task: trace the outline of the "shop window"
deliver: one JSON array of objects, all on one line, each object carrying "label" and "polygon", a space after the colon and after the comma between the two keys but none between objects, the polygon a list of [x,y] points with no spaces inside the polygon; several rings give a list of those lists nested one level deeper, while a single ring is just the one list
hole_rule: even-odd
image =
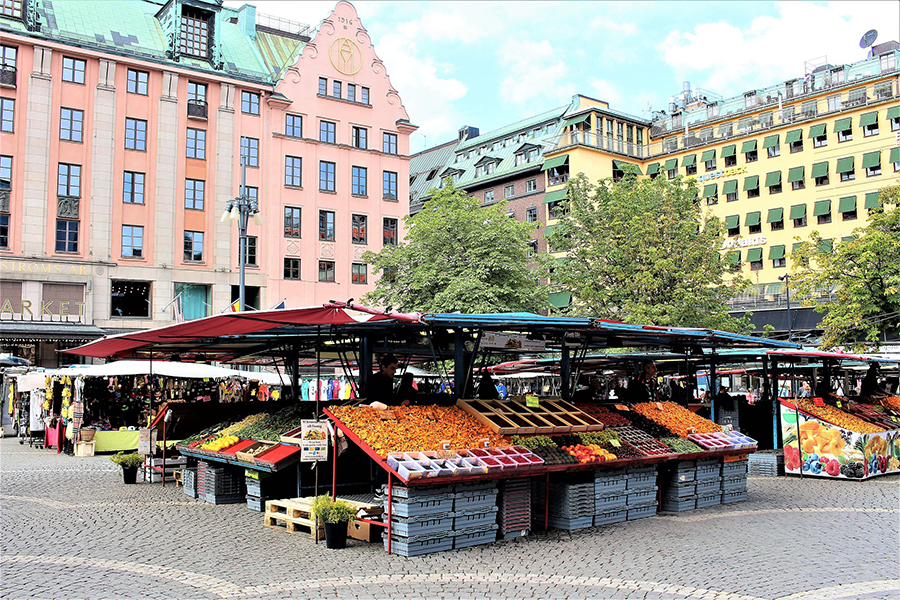
[{"label": "shop window", "polygon": [[325,121],[320,121],[320,130],[319,141],[329,143],[335,143],[336,137],[336,123]]},{"label": "shop window", "polygon": [[351,283],[356,284],[367,284],[367,265],[360,263],[352,263],[351,268]]},{"label": "shop window", "polygon": [[242,136],[240,140],[240,157],[245,161],[247,166],[254,167],[259,167],[259,140],[260,139]]},{"label": "shop window", "polygon": [[205,180],[185,179],[185,209],[204,211],[205,201]]},{"label": "shop window", "polygon": [[301,208],[288,206],[284,208],[284,237],[293,238],[301,238]]},{"label": "shop window", "polygon": [[302,137],[302,116],[299,115],[287,114],[285,124],[285,136],[298,137],[298,138]]},{"label": "shop window", "polygon": [[335,265],[334,261],[319,260],[318,263],[318,281],[323,282],[335,282]]},{"label": "shop window", "polygon": [[383,246],[398,246],[398,219],[394,218],[383,218]]},{"label": "shop window", "polygon": [[394,201],[398,200],[398,173],[389,171],[383,171],[383,199],[386,200]]},{"label": "shop window", "polygon": [[144,95],[148,95],[148,89],[149,73],[147,72],[130,69],[127,70],[127,92],[133,94]]},{"label": "shop window", "polygon": [[122,317],[147,318],[151,317],[151,283],[141,281],[111,280],[111,309],[110,314],[111,318]]},{"label": "shop window", "polygon": [[398,154],[398,137],[396,134],[384,132],[383,135],[383,145],[382,152],[389,154]]},{"label": "shop window", "polygon": [[[85,76],[86,64],[85,60],[68,57],[63,57],[62,81],[74,83],[83,85],[85,82]],[[5,5],[6,1],[7,0],[3,0]]]},{"label": "shop window", "polygon": [[367,129],[362,127],[358,127],[354,126],[352,129],[352,143],[353,147],[361,149],[367,149]]},{"label": "shop window", "polygon": [[333,211],[320,210],[319,213],[318,239],[321,241],[335,241],[335,214]]},{"label": "shop window", "polygon": [[367,196],[367,167],[352,166],[351,181],[351,190],[353,195],[363,197]]},{"label": "shop window", "polygon": [[185,230],[184,233],[184,246],[183,259],[187,262],[201,262],[203,259],[203,240],[204,236],[203,232]]},{"label": "shop window", "polygon": [[241,112],[245,114],[258,115],[260,114],[260,95],[257,93],[246,91],[241,91]]},{"label": "shop window", "polygon": [[353,244],[359,244],[363,245],[367,244],[367,216],[363,215],[353,214],[351,221],[352,232],[351,233],[351,240]]},{"label": "shop window", "polygon": [[186,154],[187,158],[192,158],[201,160],[205,160],[206,130],[187,128],[186,133]]},{"label": "shop window", "polygon": [[122,258],[143,258],[143,234],[144,230],[143,226],[126,225],[122,225]]},{"label": "shop window", "polygon": [[125,171],[123,185],[123,203],[144,204],[145,173]]},{"label": "shop window", "polygon": [[283,278],[287,280],[301,280],[301,259],[297,258],[284,258],[284,263]]},{"label": "shop window", "polygon": [[175,296],[181,295],[184,318],[188,320],[206,317],[211,315],[210,286],[201,284],[181,283],[175,283],[174,288]]},{"label": "shop window", "polygon": [[320,161],[319,178],[319,191],[335,192],[335,173],[336,167],[335,163],[326,161]]},{"label": "shop window", "polygon": [[61,108],[60,113],[60,132],[59,136],[61,140],[79,142],[83,142],[83,130],[84,114],[82,110],[65,108]]}]

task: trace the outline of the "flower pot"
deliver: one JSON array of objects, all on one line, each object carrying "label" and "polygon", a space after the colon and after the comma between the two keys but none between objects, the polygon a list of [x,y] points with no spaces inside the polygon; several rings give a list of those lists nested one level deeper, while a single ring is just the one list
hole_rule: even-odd
[{"label": "flower pot", "polygon": [[122,472],[123,480],[125,484],[135,484],[137,475],[138,467],[126,467],[122,466]]},{"label": "flower pot", "polygon": [[337,523],[325,521],[324,526],[326,548],[333,549],[341,549],[346,548],[346,544],[348,529],[348,524],[344,522]]}]

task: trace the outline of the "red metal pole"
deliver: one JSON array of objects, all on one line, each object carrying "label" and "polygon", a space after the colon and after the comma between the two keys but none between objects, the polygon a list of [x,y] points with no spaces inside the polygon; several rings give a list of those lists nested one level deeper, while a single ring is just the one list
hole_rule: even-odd
[{"label": "red metal pole", "polygon": [[[162,486],[166,488],[166,419],[163,415],[163,451],[162,474]],[[153,483],[153,455],[151,452],[150,457],[150,483]],[[150,441],[153,441],[153,431],[151,428],[150,433]]]},{"label": "red metal pole", "polygon": [[392,537],[392,482],[393,476],[389,471],[388,473],[388,500],[387,523],[387,533],[388,537],[387,552],[389,554],[391,553]]},{"label": "red metal pole", "polygon": [[332,500],[336,499],[336,466],[338,455],[338,436],[337,436],[339,429],[335,426],[333,461],[332,486]]}]

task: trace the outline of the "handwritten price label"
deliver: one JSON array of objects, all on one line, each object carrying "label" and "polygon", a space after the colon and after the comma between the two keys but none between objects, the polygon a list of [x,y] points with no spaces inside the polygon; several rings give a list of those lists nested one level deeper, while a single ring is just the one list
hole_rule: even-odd
[{"label": "handwritten price label", "polygon": [[526,402],[526,406],[530,408],[539,408],[539,397],[531,395],[526,395],[525,398]]},{"label": "handwritten price label", "polygon": [[839,401],[837,401],[836,404],[837,407],[840,408],[842,407],[842,403]]},{"label": "handwritten price label", "polygon": [[619,404],[615,404],[617,405],[614,405],[617,410],[622,411],[629,411],[629,409],[627,406]]},{"label": "handwritten price label", "polygon": [[610,444],[614,447],[621,447],[621,443],[616,439],[612,439],[611,441],[610,439]]}]

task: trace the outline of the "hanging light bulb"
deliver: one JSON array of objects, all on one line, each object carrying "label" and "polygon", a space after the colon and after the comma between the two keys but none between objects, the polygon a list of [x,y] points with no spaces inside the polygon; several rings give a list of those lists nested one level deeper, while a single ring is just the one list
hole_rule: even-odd
[{"label": "hanging light bulb", "polygon": [[262,226],[262,220],[259,212],[255,212],[254,214],[253,212],[253,219],[254,223],[258,226]]},{"label": "hanging light bulb", "polygon": [[232,202],[230,201],[229,201],[221,217],[220,222],[224,223],[227,218],[229,217],[232,206]]},{"label": "hanging light bulb", "polygon": [[236,221],[238,220],[240,215],[240,211],[237,205],[236,205],[232,207],[230,215],[231,215],[231,220]]}]

